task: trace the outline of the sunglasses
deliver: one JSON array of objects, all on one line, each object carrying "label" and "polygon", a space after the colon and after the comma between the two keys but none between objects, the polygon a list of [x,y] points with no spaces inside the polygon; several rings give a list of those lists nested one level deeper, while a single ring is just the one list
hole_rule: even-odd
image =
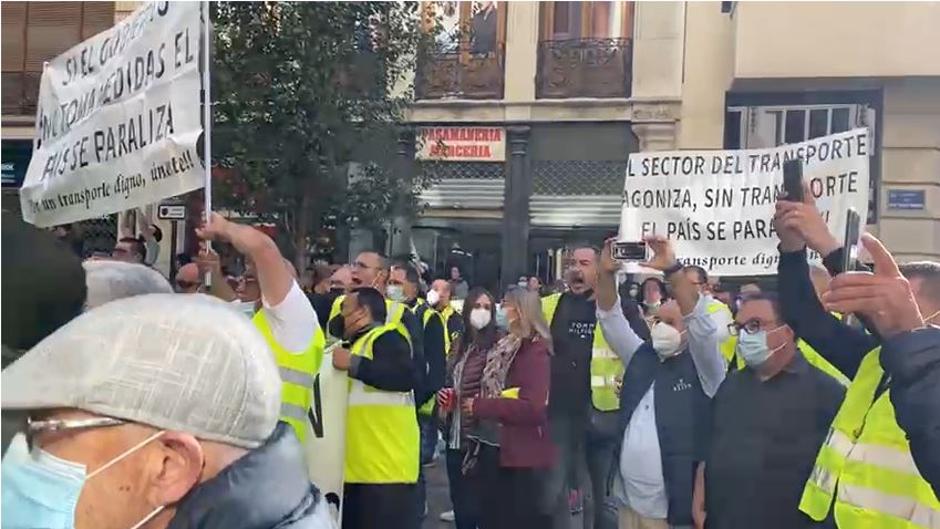
[{"label": "sunglasses", "polygon": [[183,280],[177,280],[176,285],[181,289],[186,290],[200,286],[201,284],[200,282],[196,282]]}]

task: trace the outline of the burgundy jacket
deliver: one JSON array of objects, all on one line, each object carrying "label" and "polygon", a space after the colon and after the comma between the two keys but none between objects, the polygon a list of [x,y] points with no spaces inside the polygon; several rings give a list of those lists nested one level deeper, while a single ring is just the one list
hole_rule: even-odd
[{"label": "burgundy jacket", "polygon": [[547,408],[550,380],[550,359],[548,349],[543,339],[537,338],[523,340],[508,373],[505,388],[519,388],[519,398],[480,398],[473,401],[473,412],[475,417],[496,420],[499,424],[500,462],[502,467],[525,468],[546,468],[554,465],[557,455],[548,430]]}]

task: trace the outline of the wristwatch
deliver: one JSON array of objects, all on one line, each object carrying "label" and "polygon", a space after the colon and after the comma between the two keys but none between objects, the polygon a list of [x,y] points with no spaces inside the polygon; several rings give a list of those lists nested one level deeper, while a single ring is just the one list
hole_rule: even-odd
[{"label": "wristwatch", "polygon": [[675,264],[663,270],[664,278],[668,279],[671,275],[681,271],[684,269],[684,265],[680,262],[677,261]]}]

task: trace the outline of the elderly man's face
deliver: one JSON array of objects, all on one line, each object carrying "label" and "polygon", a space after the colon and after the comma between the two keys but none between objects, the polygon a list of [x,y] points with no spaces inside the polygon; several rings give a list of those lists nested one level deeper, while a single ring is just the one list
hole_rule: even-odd
[{"label": "elderly man's face", "polygon": [[118,242],[112,251],[111,258],[115,260],[131,263],[143,263],[143,258],[136,251],[133,244],[126,242]]},{"label": "elderly man's face", "polygon": [[256,302],[260,300],[261,296],[260,284],[258,282],[256,270],[254,264],[248,261],[243,275],[239,278],[236,293],[239,299],[244,302]]},{"label": "elderly man's face", "polygon": [[[133,423],[125,423],[114,426],[101,426],[39,433],[32,439],[33,451],[42,450],[63,461],[69,466],[84,467],[85,482],[81,487],[74,519],[76,529],[124,529],[132,527],[162,507],[164,511],[156,516],[166,526],[172,516],[173,506],[200,481],[204,471],[205,459],[200,443],[190,435],[177,432],[161,432],[153,428]],[[59,410],[36,418],[40,420],[56,419],[77,420],[101,417],[76,410]]]},{"label": "elderly man's face", "polygon": [[197,264],[189,263],[180,268],[175,278],[176,288],[177,292],[190,294],[199,292],[198,291],[202,283]]},{"label": "elderly man's face", "polygon": [[449,283],[445,280],[441,279],[437,279],[431,283],[431,290],[438,292],[439,300],[436,306],[441,307],[445,307],[449,305],[451,300],[451,291]]},{"label": "elderly man's face", "polygon": [[335,271],[331,276],[329,280],[329,290],[340,289],[347,291],[351,288],[352,282],[352,272],[350,266],[343,266]]}]

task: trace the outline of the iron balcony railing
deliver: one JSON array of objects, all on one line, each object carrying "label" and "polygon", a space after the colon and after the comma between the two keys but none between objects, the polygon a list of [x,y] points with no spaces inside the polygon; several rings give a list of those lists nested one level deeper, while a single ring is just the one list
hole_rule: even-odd
[{"label": "iron balcony railing", "polygon": [[484,53],[474,53],[468,46],[446,51],[435,51],[429,52],[420,57],[417,66],[415,89],[417,99],[437,99],[448,98],[471,99],[502,99],[504,91],[504,49],[500,44],[492,51]]},{"label": "iron balcony railing", "polygon": [[543,41],[539,44],[536,98],[561,98],[584,97],[609,98],[629,97],[631,89],[632,43],[631,39],[573,39]]}]

